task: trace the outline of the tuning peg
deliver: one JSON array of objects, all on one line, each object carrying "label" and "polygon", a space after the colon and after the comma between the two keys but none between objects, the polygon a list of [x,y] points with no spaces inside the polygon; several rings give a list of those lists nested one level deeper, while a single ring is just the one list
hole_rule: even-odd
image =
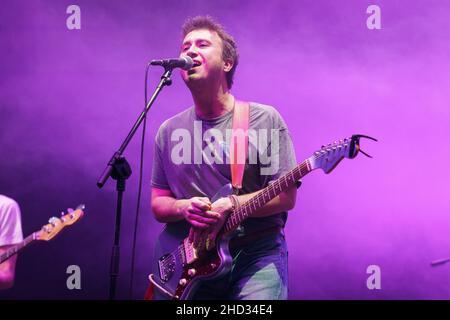
[{"label": "tuning peg", "polygon": [[365,155],[370,158],[374,158],[372,156],[365,152],[360,148],[359,151]]},{"label": "tuning peg", "polygon": [[53,225],[55,225],[59,220],[59,219],[55,217],[51,217],[53,218],[50,218],[48,222]]},{"label": "tuning peg", "polygon": [[378,141],[378,140],[372,137],[366,135],[356,134],[351,137],[353,138],[351,138],[358,147],[359,151],[369,158],[373,158],[372,156],[365,152],[360,148],[359,142],[360,138],[366,138],[374,141]]},{"label": "tuning peg", "polygon": [[367,138],[369,139],[377,142],[378,141],[377,139],[366,135],[356,134],[354,135],[353,136],[353,137],[358,138]]}]

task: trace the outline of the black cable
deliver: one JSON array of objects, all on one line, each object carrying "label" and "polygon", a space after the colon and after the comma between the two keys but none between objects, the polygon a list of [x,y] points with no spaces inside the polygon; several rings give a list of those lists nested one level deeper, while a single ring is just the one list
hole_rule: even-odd
[{"label": "black cable", "polygon": [[[141,141],[140,160],[139,180],[138,185],[138,194],[136,212],[134,228],[132,249],[131,266],[131,270],[129,290],[129,298],[132,299],[133,295],[134,267],[135,269],[135,256],[136,246],[137,232],[139,217],[140,204],[141,198],[142,184],[143,168],[144,150],[145,142],[146,120],[146,115],[143,120],[143,125]],[[144,84],[144,98],[145,100],[144,105],[144,109],[147,104],[147,86],[148,74],[150,63],[148,63],[146,68]]]}]

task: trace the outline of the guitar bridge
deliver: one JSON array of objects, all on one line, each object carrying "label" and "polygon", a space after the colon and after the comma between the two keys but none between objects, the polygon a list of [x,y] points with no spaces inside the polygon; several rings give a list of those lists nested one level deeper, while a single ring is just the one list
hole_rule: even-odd
[{"label": "guitar bridge", "polygon": [[175,270],[175,265],[176,263],[175,258],[173,254],[167,254],[159,258],[158,262],[160,278],[162,281],[167,282],[172,276]]}]

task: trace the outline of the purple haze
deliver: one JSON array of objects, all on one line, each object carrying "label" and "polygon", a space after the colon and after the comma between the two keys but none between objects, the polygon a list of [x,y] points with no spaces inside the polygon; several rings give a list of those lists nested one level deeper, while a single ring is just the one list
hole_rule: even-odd
[{"label": "purple haze", "polygon": [[[450,5],[447,1],[265,1],[163,1],[3,1],[0,13],[1,42],[0,141],[2,156],[0,163],[0,192],[15,198],[21,204],[25,236],[37,230],[47,219],[68,207],[83,203],[87,206],[86,217],[54,240],[28,249],[19,257],[15,289],[0,293],[0,297],[11,299],[107,299],[109,262],[114,227],[115,185],[111,179],[101,191],[94,185],[102,170],[144,106],[143,83],[145,65],[149,59],[178,56],[180,26],[186,17],[201,14],[213,15],[235,36],[240,50],[240,62],[232,92],[239,97],[276,106],[291,129],[299,163],[322,145],[355,133],[369,134],[379,139],[378,143],[363,141],[362,148],[375,157],[343,161],[331,175],[316,172],[305,178],[298,194],[297,206],[290,214],[286,230],[289,239],[290,299],[448,299],[450,295],[450,265],[430,268],[430,261],[450,256],[450,204],[449,200],[450,126],[449,88],[450,84],[448,13]],[[163,120],[191,105],[191,97],[177,73],[172,86],[165,89],[149,114],[146,143],[142,212],[139,222],[135,280],[133,298],[142,299],[146,287],[153,243],[161,226],[152,217],[149,204],[150,175],[153,141],[156,130]],[[139,165],[139,132],[125,153],[133,169],[124,200],[121,246],[122,250],[118,297],[127,298]],[[368,30],[366,9],[371,3],[381,6],[382,30]],[[82,290],[68,290],[66,268],[74,263],[82,269]],[[66,9],[72,3],[81,7],[81,30],[66,29]],[[381,269],[381,290],[368,290],[366,267],[377,264]],[[154,67],[149,76],[149,91],[157,84],[161,70]]]}]

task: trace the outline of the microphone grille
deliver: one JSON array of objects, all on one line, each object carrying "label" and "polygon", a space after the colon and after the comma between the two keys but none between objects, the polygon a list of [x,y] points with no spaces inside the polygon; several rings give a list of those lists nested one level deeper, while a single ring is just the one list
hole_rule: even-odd
[{"label": "microphone grille", "polygon": [[191,69],[193,67],[194,63],[194,62],[191,57],[187,56],[185,56],[182,58],[185,62],[185,64],[182,68],[182,69],[187,70]]}]

